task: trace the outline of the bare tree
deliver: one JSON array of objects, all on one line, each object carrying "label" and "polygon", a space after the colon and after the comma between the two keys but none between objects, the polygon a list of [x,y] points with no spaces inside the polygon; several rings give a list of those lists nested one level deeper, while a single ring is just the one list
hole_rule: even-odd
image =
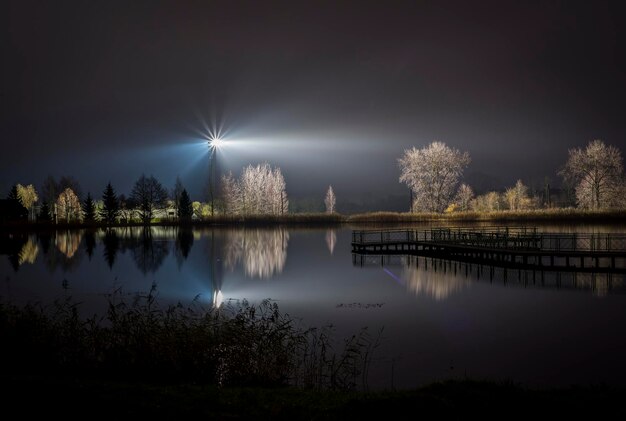
[{"label": "bare tree", "polygon": [[174,209],[177,216],[179,213],[179,204],[183,190],[185,190],[181,180],[179,176],[177,176],[176,180],[175,185],[171,192],[171,201],[172,199]]},{"label": "bare tree", "polygon": [[222,200],[224,204],[224,210],[226,214],[234,215],[239,214],[242,212],[241,194],[239,182],[233,177],[232,172],[229,172],[222,176],[221,185],[221,190]]},{"label": "bare tree", "polygon": [[158,180],[153,176],[147,177],[143,174],[135,183],[130,197],[138,204],[140,217],[144,224],[148,224],[154,216],[154,210],[165,208],[167,200],[167,192]]},{"label": "bare tree", "polygon": [[414,209],[433,212],[443,212],[448,205],[453,195],[459,179],[470,161],[468,152],[461,153],[458,149],[451,149],[442,142],[436,141],[421,149],[413,148],[405,150],[404,155],[398,160],[401,173],[399,181],[407,184],[413,193],[414,203]]},{"label": "bare tree", "polygon": [[336,198],[331,184],[329,187],[326,194],[325,200],[326,212],[330,214],[334,213],[335,211]]},{"label": "bare tree", "polygon": [[584,150],[579,148],[569,150],[568,160],[564,168],[560,172],[564,179],[575,184],[576,197],[578,206],[595,210],[614,206],[618,200],[618,193],[621,189],[623,168],[621,153],[616,147],[606,145],[600,140],[592,140]]},{"label": "bare tree", "polygon": [[81,211],[81,205],[80,201],[78,197],[71,188],[65,188],[61,193],[58,198],[56,204],[57,211],[56,213],[59,218],[63,218],[67,222],[75,221],[80,219]]},{"label": "bare tree", "polygon": [[59,186],[55,179],[52,175],[48,175],[44,180],[41,187],[40,191],[42,192],[42,201],[47,203],[51,208],[57,199],[60,191]]},{"label": "bare tree", "polygon": [[222,195],[227,212],[234,214],[242,214],[246,215],[257,214],[265,214],[278,215],[287,213],[289,203],[286,191],[286,184],[280,168],[273,169],[269,164],[265,163],[257,166],[250,165],[244,168],[239,180],[235,180],[230,173],[222,177]]},{"label": "bare tree", "polygon": [[456,201],[461,211],[465,211],[469,210],[470,203],[474,197],[474,193],[472,189],[468,184],[462,183],[459,187],[456,196]]}]

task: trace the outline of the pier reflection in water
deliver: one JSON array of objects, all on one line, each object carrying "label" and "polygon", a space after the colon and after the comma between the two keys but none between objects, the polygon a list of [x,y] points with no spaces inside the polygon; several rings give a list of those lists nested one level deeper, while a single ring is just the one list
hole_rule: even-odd
[{"label": "pier reflection in water", "polygon": [[[577,271],[575,267],[568,270],[513,269],[491,265],[418,256],[388,255],[367,255],[353,254],[353,266],[368,267],[380,266],[394,279],[407,287],[412,293],[428,295],[438,300],[444,299],[454,293],[471,286],[471,282],[495,282],[505,286],[531,288],[571,289],[589,291],[598,297],[613,293],[626,293],[625,273]],[[397,276],[395,269],[399,269]]]}]

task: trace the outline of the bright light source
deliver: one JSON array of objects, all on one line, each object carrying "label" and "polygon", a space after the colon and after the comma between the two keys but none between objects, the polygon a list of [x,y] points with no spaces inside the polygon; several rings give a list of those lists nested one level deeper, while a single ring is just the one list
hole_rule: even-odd
[{"label": "bright light source", "polygon": [[209,141],[209,146],[214,149],[218,149],[224,146],[226,142],[225,140],[218,137],[214,137],[216,138],[211,138]]}]

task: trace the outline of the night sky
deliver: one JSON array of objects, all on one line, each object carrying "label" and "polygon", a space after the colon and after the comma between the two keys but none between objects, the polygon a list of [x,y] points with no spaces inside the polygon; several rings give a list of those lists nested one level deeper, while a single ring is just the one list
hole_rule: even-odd
[{"label": "night sky", "polygon": [[202,138],[206,126],[221,125],[232,144],[218,155],[220,170],[238,173],[245,164],[267,161],[283,168],[290,196],[322,198],[329,183],[334,186],[340,201],[409,193],[398,181],[397,159],[409,146],[423,146],[436,139],[470,153],[473,162],[465,173],[469,184],[490,182],[501,188],[521,177],[528,183],[540,183],[546,175],[557,183],[557,170],[566,162],[567,150],[599,138],[626,151],[626,42],[624,5],[597,1],[489,2],[286,1],[221,2],[59,1],[32,2],[21,0],[2,2],[0,134],[4,148],[0,154],[0,189],[7,192],[13,183],[40,185],[46,175],[72,175],[80,181],[83,191],[99,196],[109,180],[120,193],[128,193],[139,174],[153,174],[170,189],[179,174],[195,200],[200,199],[208,176],[208,152]]}]

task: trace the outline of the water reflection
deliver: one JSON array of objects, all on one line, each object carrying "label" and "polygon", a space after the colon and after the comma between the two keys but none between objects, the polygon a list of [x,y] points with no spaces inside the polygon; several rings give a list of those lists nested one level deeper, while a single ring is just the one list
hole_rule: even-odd
[{"label": "water reflection", "polygon": [[[528,288],[570,289],[589,291],[595,296],[602,297],[612,293],[626,293],[626,275],[622,273],[605,273],[553,270],[514,269],[427,257],[396,255],[363,255],[353,254],[353,265],[363,267],[383,267],[386,273],[416,295],[425,295],[439,301],[470,287],[473,282],[484,281],[501,285]],[[396,268],[401,268],[400,276],[396,275]]]},{"label": "water reflection", "polygon": [[55,242],[57,249],[69,259],[71,259],[78,251],[82,236],[82,231],[78,230],[65,230],[63,231],[58,231],[56,234]]},{"label": "water reflection", "polygon": [[247,276],[266,279],[282,272],[284,268],[287,256],[287,250],[289,238],[289,233],[283,229],[247,229],[243,230],[229,231],[225,237],[224,250],[224,262],[227,268],[233,270],[237,264],[241,264]]},{"label": "water reflection", "polygon": [[181,268],[183,263],[188,257],[192,246],[193,246],[194,238],[193,232],[191,228],[183,228],[179,229],[176,237],[175,248],[174,250],[177,262],[179,268]]},{"label": "water reflection", "polygon": [[169,253],[169,244],[167,240],[153,237],[151,228],[144,228],[138,237],[131,236],[128,240],[133,258],[138,268],[144,275],[156,272],[162,264]]},{"label": "water reflection", "polygon": [[93,256],[94,250],[96,247],[96,242],[95,233],[92,231],[87,231],[84,233],[85,245],[85,251],[90,261],[92,257]]},{"label": "water reflection", "polygon": [[334,253],[335,245],[337,240],[336,231],[335,229],[329,229],[326,231],[326,235],[325,237],[327,246],[331,255]]},{"label": "water reflection", "polygon": [[437,261],[432,263],[429,271],[428,259],[422,259],[422,267],[419,266],[420,260],[418,257],[407,258],[407,265],[403,269],[402,276],[406,283],[407,290],[417,295],[426,295],[438,301],[444,300],[454,293],[458,292],[470,286],[470,281],[464,277],[456,276],[453,272],[442,270],[441,266],[437,271]]},{"label": "water reflection", "polygon": [[26,263],[33,264],[35,263],[39,250],[38,246],[36,242],[33,238],[29,238],[22,248],[19,254],[19,258],[18,262],[20,266]]},{"label": "water reflection", "polygon": [[15,234],[10,234],[4,235],[0,237],[0,254],[6,254],[8,258],[10,264],[14,271],[18,271],[20,264],[20,254],[22,250],[29,240],[27,235],[20,233]]},{"label": "water reflection", "polygon": [[118,236],[116,230],[112,229],[107,229],[102,241],[104,248],[103,252],[103,256],[110,269],[112,269],[114,265],[117,255],[120,246]]}]

